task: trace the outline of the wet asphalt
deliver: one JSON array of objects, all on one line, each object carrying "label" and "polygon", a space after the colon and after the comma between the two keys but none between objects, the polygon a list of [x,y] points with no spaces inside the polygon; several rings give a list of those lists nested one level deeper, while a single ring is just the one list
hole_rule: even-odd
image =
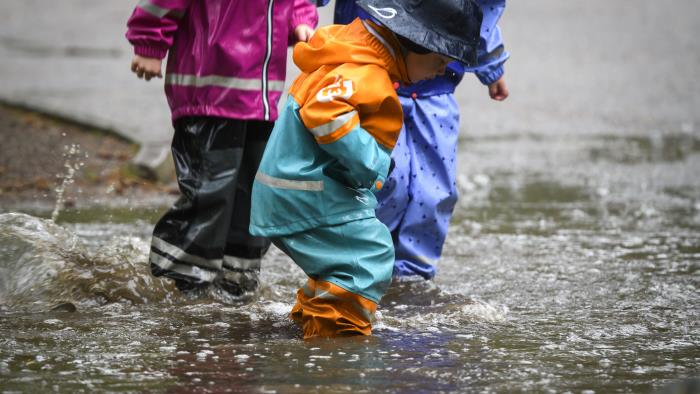
[{"label": "wet asphalt", "polygon": [[[456,92],[462,109],[462,134],[468,136],[590,134],[640,135],[674,133],[697,134],[700,123],[700,82],[694,75],[700,63],[700,3],[693,0],[677,0],[672,3],[644,0],[630,2],[597,0],[584,2],[563,2],[555,0],[531,0],[526,2],[510,2],[501,24],[507,48],[512,55],[505,72],[512,96],[504,103],[493,102],[475,78],[467,76]],[[140,144],[142,149],[136,160],[146,165],[155,165],[165,160],[172,132],[161,80],[144,83],[129,72],[131,49],[124,37],[126,21],[134,7],[135,1],[67,0],[50,4],[40,0],[4,0],[0,8],[0,100],[114,131]],[[321,9],[321,25],[331,22],[331,7]],[[289,64],[289,81],[297,74]]]}]

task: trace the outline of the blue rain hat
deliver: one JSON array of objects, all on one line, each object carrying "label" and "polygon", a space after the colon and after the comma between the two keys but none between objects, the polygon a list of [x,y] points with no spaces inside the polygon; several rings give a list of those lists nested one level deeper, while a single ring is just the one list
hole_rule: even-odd
[{"label": "blue rain hat", "polygon": [[394,33],[407,39],[419,46],[449,57],[461,62],[468,66],[477,66],[477,50],[479,42],[482,17],[482,13],[475,1],[471,0],[358,0],[357,5]]}]

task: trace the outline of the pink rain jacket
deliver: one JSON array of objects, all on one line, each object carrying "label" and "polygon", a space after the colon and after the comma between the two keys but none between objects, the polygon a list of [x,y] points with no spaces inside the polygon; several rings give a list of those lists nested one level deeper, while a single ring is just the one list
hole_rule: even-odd
[{"label": "pink rain jacket", "polygon": [[165,91],[172,113],[173,121],[183,116],[207,116],[274,121],[277,117],[277,104],[283,91],[286,69],[287,47],[295,42],[294,30],[300,23],[315,27],[318,20],[316,9],[308,0],[141,0],[128,21],[126,37],[132,43],[136,55],[162,59],[169,53],[165,78]]}]

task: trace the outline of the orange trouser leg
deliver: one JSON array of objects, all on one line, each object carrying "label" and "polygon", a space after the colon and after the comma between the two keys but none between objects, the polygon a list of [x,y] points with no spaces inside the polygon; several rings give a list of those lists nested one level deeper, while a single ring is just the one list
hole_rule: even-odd
[{"label": "orange trouser leg", "polygon": [[297,293],[297,301],[291,312],[291,318],[301,325],[305,339],[319,336],[324,337],[333,337],[355,335],[371,335],[371,324],[370,320],[376,310],[376,303],[358,295],[350,292],[332,283],[324,281],[317,281],[310,278],[305,286],[299,289]]}]

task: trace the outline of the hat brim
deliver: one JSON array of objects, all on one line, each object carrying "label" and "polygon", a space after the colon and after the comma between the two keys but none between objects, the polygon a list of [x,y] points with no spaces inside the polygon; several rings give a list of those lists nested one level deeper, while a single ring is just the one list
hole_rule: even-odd
[{"label": "hat brim", "polygon": [[390,5],[382,8],[373,7],[368,0],[360,0],[355,3],[364,10],[378,22],[385,26],[394,33],[402,36],[416,44],[436,53],[446,56],[463,63],[468,66],[477,66],[477,51],[479,40],[477,35],[474,39],[466,40],[460,37],[449,36],[438,30],[430,30],[423,27],[423,23],[407,13],[400,2],[383,0],[383,5]]}]

